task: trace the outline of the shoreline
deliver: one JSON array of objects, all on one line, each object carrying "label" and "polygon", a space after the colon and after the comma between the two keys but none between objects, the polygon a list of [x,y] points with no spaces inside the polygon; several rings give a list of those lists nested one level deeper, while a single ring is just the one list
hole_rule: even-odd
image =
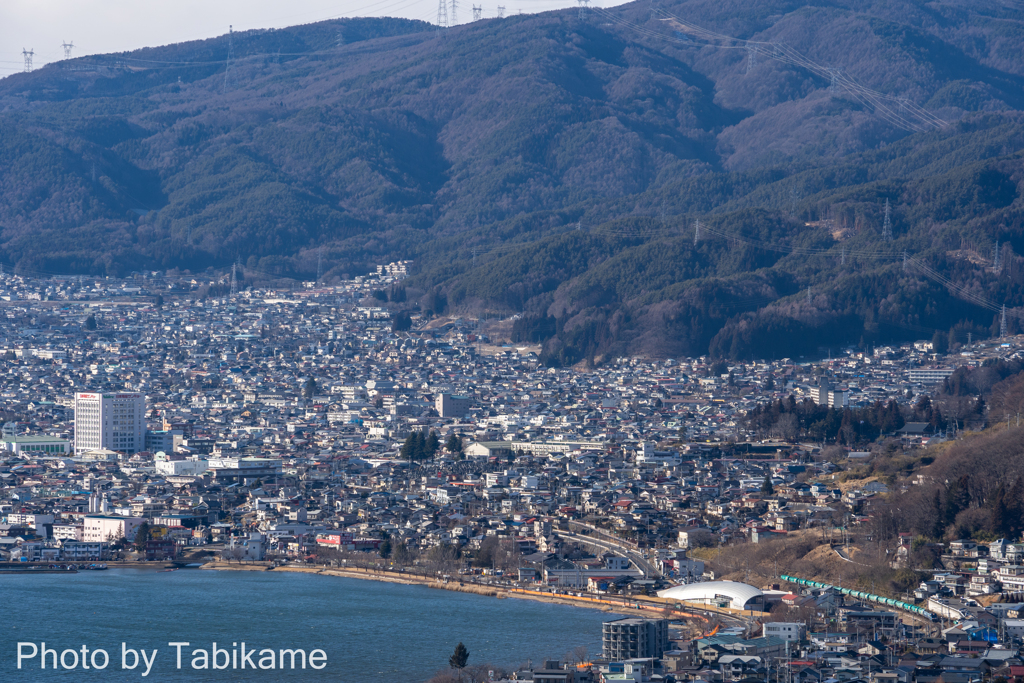
[{"label": "shoreline", "polygon": [[[604,598],[593,598],[588,596],[550,593],[525,589],[483,585],[456,580],[444,581],[397,572],[356,568],[340,568],[285,566],[246,564],[233,565],[221,562],[210,562],[203,565],[200,569],[219,571],[266,571],[303,573],[408,585],[421,585],[435,589],[474,594],[501,599],[516,598],[569,606],[596,609],[610,613],[626,615],[639,612],[649,615],[655,614],[670,619],[694,619],[706,622],[707,616],[672,608],[666,599],[664,606],[644,605],[633,599],[616,596],[608,596]],[[642,596],[642,600],[662,600],[651,596]],[[720,616],[736,616],[729,614],[724,614]]]}]

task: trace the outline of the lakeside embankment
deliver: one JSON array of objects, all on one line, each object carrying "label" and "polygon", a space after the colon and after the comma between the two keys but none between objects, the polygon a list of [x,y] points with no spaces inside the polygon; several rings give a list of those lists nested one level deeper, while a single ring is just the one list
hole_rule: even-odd
[{"label": "lakeside embankment", "polygon": [[[601,610],[607,612],[656,614],[664,618],[675,619],[692,619],[707,622],[708,616],[675,608],[673,601],[652,596],[634,597],[607,596],[593,597],[588,595],[568,593],[554,593],[517,588],[476,584],[459,580],[439,581],[435,579],[399,572],[376,569],[290,566],[275,566],[268,564],[232,564],[220,562],[212,562],[202,565],[202,569],[233,571],[264,571],[304,573],[412,585],[424,585],[430,588],[476,594],[500,599],[513,598]],[[737,618],[731,610],[700,609],[704,612],[715,612],[726,618]]]}]

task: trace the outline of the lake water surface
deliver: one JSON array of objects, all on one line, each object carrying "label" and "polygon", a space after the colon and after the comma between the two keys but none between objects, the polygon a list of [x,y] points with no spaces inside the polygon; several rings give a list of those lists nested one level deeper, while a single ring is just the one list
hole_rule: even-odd
[{"label": "lake water surface", "polygon": [[[354,683],[424,681],[444,666],[459,641],[467,646],[470,665],[487,662],[512,667],[531,659],[561,658],[576,646],[587,646],[592,656],[599,654],[602,622],[616,617],[602,611],[516,599],[504,599],[405,585],[298,573],[183,570],[168,572],[128,569],[114,569],[73,574],[0,575],[0,631],[0,680],[5,681],[342,681]],[[216,647],[238,651],[243,640],[248,650],[303,648],[307,654],[319,648],[327,657],[323,669],[288,670],[192,669],[192,650]],[[81,647],[106,650],[110,662],[104,670],[53,669],[50,655],[42,671],[39,657],[24,659],[17,669],[18,642],[45,644],[68,664],[81,657]],[[146,650],[153,663],[148,677],[142,661],[136,669],[122,669],[122,642],[127,649]],[[169,642],[183,642],[181,670],[176,668],[175,648]]]}]

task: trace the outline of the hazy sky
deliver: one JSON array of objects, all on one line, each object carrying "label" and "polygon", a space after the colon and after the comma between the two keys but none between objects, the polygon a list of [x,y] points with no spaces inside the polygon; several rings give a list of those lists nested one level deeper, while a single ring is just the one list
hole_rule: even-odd
[{"label": "hazy sky", "polygon": [[[34,50],[34,68],[63,58],[62,41],[74,42],[73,56],[112,52],[211,37],[227,33],[229,24],[237,30],[289,26],[340,17],[375,16],[395,16],[436,22],[438,0],[235,0],[0,0],[0,77],[24,70],[23,49]],[[499,4],[506,6],[506,14],[529,13],[576,6],[576,0],[475,0],[483,5],[483,17],[494,17]],[[458,2],[457,17],[460,23],[471,21],[473,0]],[[618,0],[592,0],[592,5],[605,7],[620,4]]]}]

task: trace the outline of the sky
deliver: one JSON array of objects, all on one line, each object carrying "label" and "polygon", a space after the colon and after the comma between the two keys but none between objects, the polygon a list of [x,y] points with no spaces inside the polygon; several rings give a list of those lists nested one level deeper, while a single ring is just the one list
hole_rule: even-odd
[{"label": "sky", "polygon": [[[64,58],[63,42],[73,43],[72,57],[80,57],[207,38],[226,34],[230,25],[236,30],[260,28],[277,28],[341,17],[394,16],[436,22],[438,7],[437,0],[0,0],[0,78],[24,70],[23,49],[34,51],[33,68]],[[576,0],[477,0],[482,5],[484,18],[496,17],[498,4],[504,4],[506,16],[520,12],[532,13],[576,6]],[[471,21],[473,0],[457,1],[457,18],[459,24]],[[620,3],[615,0],[592,0],[591,6],[607,7]]]}]

